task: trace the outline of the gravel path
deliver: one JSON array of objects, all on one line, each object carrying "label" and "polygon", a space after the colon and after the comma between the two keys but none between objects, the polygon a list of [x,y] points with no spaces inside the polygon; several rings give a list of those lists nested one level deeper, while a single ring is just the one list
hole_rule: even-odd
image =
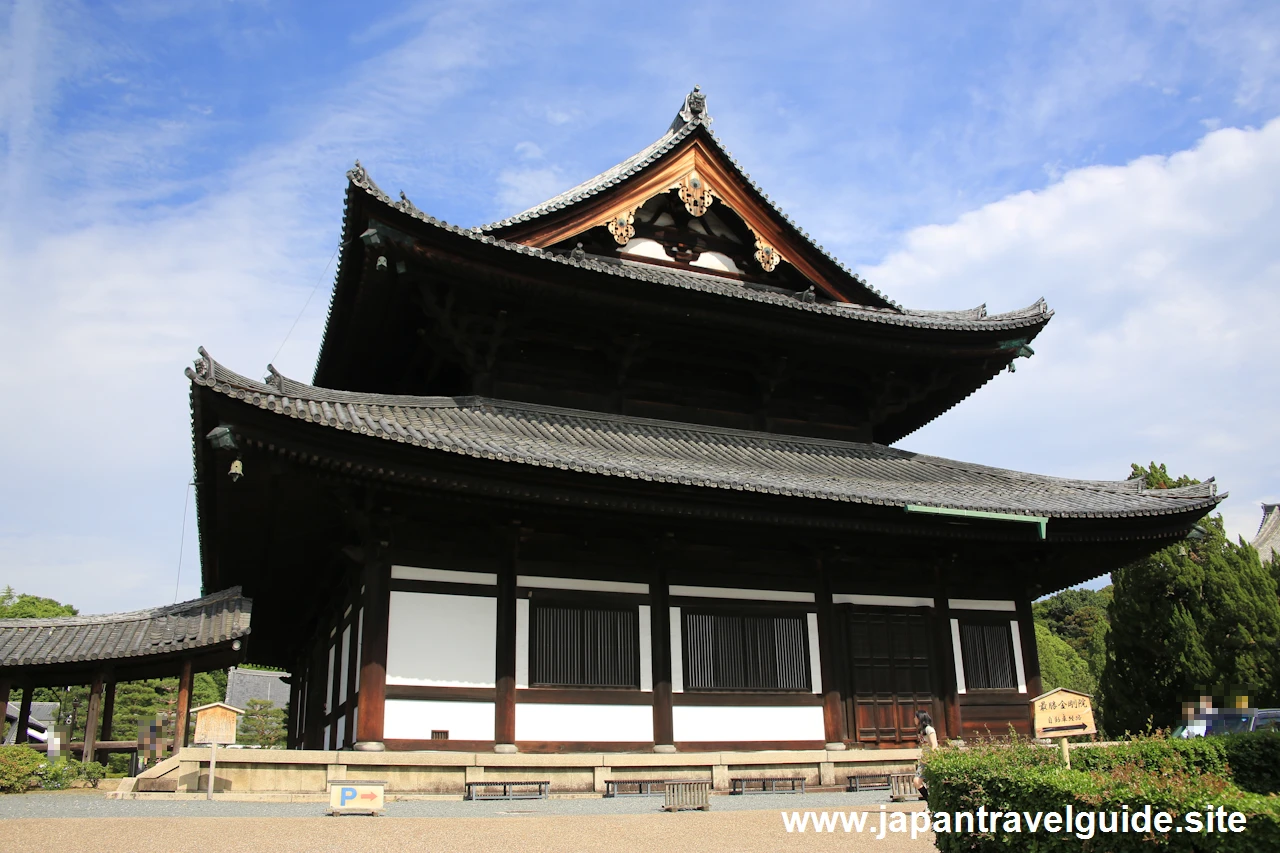
[{"label": "gravel path", "polygon": [[[875,839],[883,793],[730,796],[713,797],[711,812],[660,813],[659,798],[593,799],[500,802],[425,801],[388,803],[388,817],[323,817],[323,803],[282,803],[110,800],[99,793],[51,792],[0,796],[0,848],[6,853],[44,853],[55,848],[62,853],[140,853],[147,850],[168,853],[346,853],[361,851],[456,853],[496,850],[513,853],[612,853],[624,850],[700,853],[715,849],[745,853],[775,853],[779,851],[925,853],[935,850],[930,833],[913,840],[906,834]],[[786,833],[781,818],[781,810],[869,810],[872,833]],[[918,811],[921,804],[887,805],[888,811]]]}]

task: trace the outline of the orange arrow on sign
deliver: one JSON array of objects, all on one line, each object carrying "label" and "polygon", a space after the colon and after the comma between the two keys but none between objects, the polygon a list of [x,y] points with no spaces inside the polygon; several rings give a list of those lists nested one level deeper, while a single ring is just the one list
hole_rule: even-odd
[{"label": "orange arrow on sign", "polygon": [[377,797],[376,793],[371,792],[360,795],[359,799],[376,799]]}]

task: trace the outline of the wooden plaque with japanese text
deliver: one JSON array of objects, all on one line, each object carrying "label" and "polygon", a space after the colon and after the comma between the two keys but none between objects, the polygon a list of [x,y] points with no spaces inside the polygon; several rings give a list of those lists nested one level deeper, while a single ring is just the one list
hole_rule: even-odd
[{"label": "wooden plaque with japanese text", "polygon": [[1097,733],[1090,695],[1065,688],[1057,688],[1041,695],[1031,701],[1031,713],[1034,732],[1037,738],[1056,738]]}]

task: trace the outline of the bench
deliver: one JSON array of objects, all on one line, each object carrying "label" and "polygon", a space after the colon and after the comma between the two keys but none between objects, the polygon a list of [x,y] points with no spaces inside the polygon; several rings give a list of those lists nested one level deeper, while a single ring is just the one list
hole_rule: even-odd
[{"label": "bench", "polygon": [[870,790],[886,790],[890,788],[890,773],[862,773],[848,776],[848,790],[856,792]]},{"label": "bench", "polygon": [[[768,793],[805,793],[805,777],[766,777],[762,778],[735,778],[731,780],[732,787],[731,794]],[[788,784],[787,788],[779,789],[779,783]],[[753,789],[753,785],[759,785],[758,789]]]},{"label": "bench", "polygon": [[[604,796],[605,798],[628,796],[655,796],[664,794],[667,781],[656,779],[647,779],[643,780],[605,780],[606,790]],[[653,786],[662,786],[655,790]]]},{"label": "bench", "polygon": [[[494,781],[466,782],[465,800],[489,800],[546,799],[549,792],[550,780],[542,781]],[[496,788],[498,792],[491,792]],[[536,791],[527,789],[536,788]]]}]

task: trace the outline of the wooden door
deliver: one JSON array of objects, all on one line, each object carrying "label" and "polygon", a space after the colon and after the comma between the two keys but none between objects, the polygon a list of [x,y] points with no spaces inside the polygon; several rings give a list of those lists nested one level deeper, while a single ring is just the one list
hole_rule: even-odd
[{"label": "wooden door", "polygon": [[931,636],[928,619],[925,615],[900,611],[877,611],[846,605],[838,608],[845,655],[844,689],[846,722],[851,737],[860,742],[883,743],[915,742],[916,738],[916,710],[933,711]]}]

